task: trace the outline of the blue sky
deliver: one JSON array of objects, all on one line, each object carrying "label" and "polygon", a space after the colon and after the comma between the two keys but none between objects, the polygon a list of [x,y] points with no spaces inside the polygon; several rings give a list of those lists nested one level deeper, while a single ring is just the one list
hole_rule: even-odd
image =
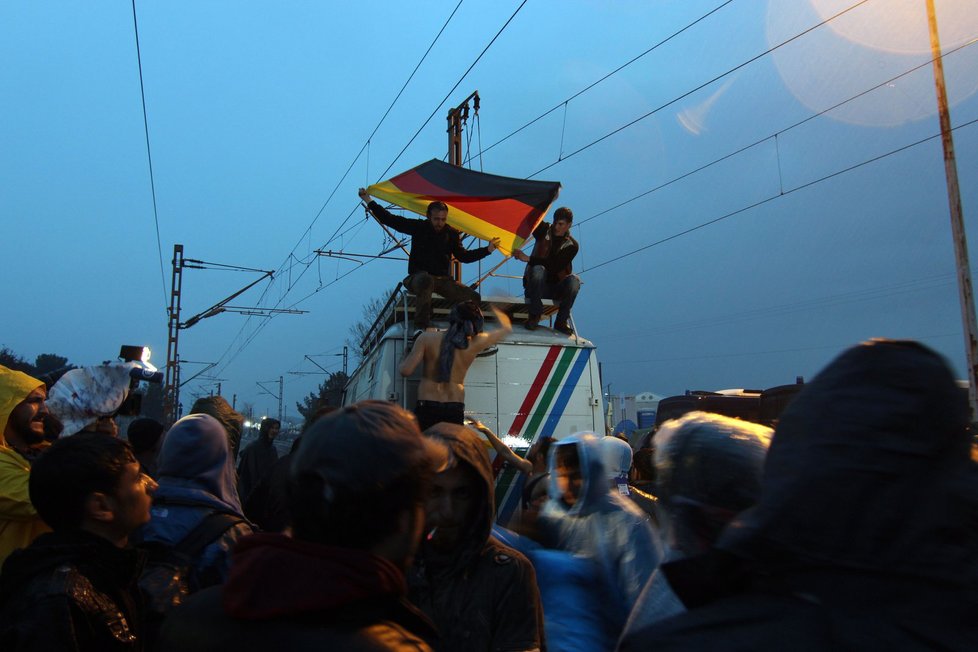
[{"label": "blue sky", "polygon": [[[292,307],[310,312],[263,319],[224,313],[182,332],[182,359],[217,363],[224,394],[271,413],[275,403],[255,383],[285,376],[287,411],[322,378],[289,373],[317,371],[305,354],[331,370],[364,301],[389,291],[404,274],[404,262],[378,261],[363,265],[311,255],[317,247],[373,254],[385,247],[383,233],[357,209],[356,188],[446,154],[446,110],[478,88],[483,104],[466,150],[478,170],[562,182],[559,204],[575,209],[583,287],[574,315],[579,331],[597,344],[605,379],[615,393],[773,386],[813,375],[842,348],[872,336],[918,338],[941,352],[963,373],[963,341],[940,142],[936,138],[828,179],[823,178],[939,133],[932,77],[930,59],[922,1],[872,0],[763,55],[858,0],[499,1],[393,2],[136,2],[164,275],[160,266],[130,2],[70,3],[35,0],[0,4],[0,209],[6,246],[1,343],[26,357],[53,351],[85,365],[114,357],[121,343],[149,344],[162,364],[166,340],[165,296],[173,243],[182,243],[189,258],[277,271],[275,282],[262,284],[233,304]],[[944,57],[954,127],[978,119],[978,44]],[[200,312],[256,277],[242,272],[186,270],[184,277],[184,316]],[[965,216],[974,249],[978,124],[954,131]],[[978,38],[978,2],[937,0],[945,51]],[[457,5],[457,10],[382,125],[377,124]],[[712,14],[580,95],[581,91],[714,9]],[[521,293],[517,280],[486,280],[485,292]],[[184,398],[214,388],[203,380],[184,387]],[[507,135],[557,106],[554,111],[500,144]],[[500,273],[519,276],[522,265],[512,261]],[[452,91],[497,33],[498,38]],[[745,147],[742,152],[667,184]]]}]

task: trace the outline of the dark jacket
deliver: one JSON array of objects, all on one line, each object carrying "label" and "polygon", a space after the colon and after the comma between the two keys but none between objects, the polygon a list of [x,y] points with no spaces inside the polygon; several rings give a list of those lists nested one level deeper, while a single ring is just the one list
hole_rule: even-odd
[{"label": "dark jacket", "polygon": [[257,439],[243,449],[238,467],[238,494],[241,501],[247,502],[251,494],[256,488],[264,477],[268,475],[278,459],[278,452],[273,442],[260,433]]},{"label": "dark jacket", "polygon": [[441,231],[435,232],[428,219],[412,219],[390,213],[376,202],[372,200],[367,207],[380,223],[412,237],[408,266],[408,275],[420,272],[425,272],[437,276],[451,276],[451,256],[463,263],[475,262],[491,254],[486,246],[468,250],[461,245],[461,236],[459,231],[446,224]]},{"label": "dark jacket", "polygon": [[142,566],[142,556],[134,549],[119,549],[103,538],[81,531],[44,533],[27,548],[14,552],[7,560],[0,575],[0,647],[6,652],[34,651],[43,652],[63,650],[102,652],[142,650],[139,603],[135,583]]},{"label": "dark jacket", "polygon": [[436,635],[430,622],[404,599],[406,588],[403,573],[391,562],[363,551],[324,546],[273,534],[256,534],[243,540],[236,551],[228,584],[199,592],[173,611],[164,623],[159,641],[159,651],[190,652],[228,649],[237,652],[279,650],[407,651],[430,650]]},{"label": "dark jacket", "polygon": [[551,224],[543,221],[533,232],[535,241],[528,265],[541,265],[545,267],[548,282],[557,283],[572,274],[572,261],[578,252],[579,246],[576,240],[567,232],[563,238],[557,239],[551,232]]},{"label": "dark jacket", "polygon": [[544,649],[543,614],[534,569],[525,556],[490,536],[494,513],[493,475],[486,448],[472,431],[461,426],[441,424],[429,430],[445,441],[458,461],[474,470],[480,479],[480,495],[476,504],[480,506],[462,536],[463,544],[449,556],[439,555],[423,542],[408,576],[410,600],[435,622],[444,644],[438,649],[452,652],[509,651]]},{"label": "dark jacket", "polygon": [[288,503],[287,486],[288,476],[293,454],[292,452],[276,461],[271,470],[251,493],[248,500],[244,505],[245,515],[263,531],[268,532],[283,532],[291,523],[291,516]]},{"label": "dark jacket", "polygon": [[947,365],[933,352],[915,343],[876,341],[846,351],[809,383],[782,415],[766,460],[760,503],[738,516],[725,530],[713,553],[662,566],[672,587],[691,612],[640,631],[622,650],[735,649],[770,650],[978,650],[978,466],[971,460],[966,403]]}]

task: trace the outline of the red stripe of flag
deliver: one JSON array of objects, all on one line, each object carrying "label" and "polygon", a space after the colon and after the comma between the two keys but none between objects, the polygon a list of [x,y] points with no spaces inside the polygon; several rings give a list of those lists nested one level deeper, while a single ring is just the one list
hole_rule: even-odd
[{"label": "red stripe of flag", "polygon": [[533,207],[517,199],[503,197],[481,196],[464,197],[439,186],[425,178],[416,170],[412,170],[391,179],[391,183],[401,191],[420,196],[427,200],[443,200],[462,211],[520,236],[525,239],[529,237],[538,215],[532,213],[532,219],[528,219],[528,213]]}]

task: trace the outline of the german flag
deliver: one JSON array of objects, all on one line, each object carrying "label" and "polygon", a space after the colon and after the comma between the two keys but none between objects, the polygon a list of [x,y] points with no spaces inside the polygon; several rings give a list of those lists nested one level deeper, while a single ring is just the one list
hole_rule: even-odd
[{"label": "german flag", "polygon": [[508,257],[528,239],[558,195],[561,186],[559,182],[537,181],[506,177],[483,173],[455,166],[434,159],[385,181],[368,187],[367,192],[373,196],[422,215],[432,201],[441,200],[449,206],[448,223],[463,232],[484,240],[500,237],[499,250]]}]

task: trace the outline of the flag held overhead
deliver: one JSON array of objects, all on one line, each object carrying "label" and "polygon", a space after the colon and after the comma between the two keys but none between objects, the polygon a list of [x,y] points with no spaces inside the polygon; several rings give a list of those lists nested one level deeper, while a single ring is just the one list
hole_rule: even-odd
[{"label": "flag held overhead", "polygon": [[430,202],[441,200],[449,206],[447,223],[463,232],[484,240],[500,237],[499,251],[508,256],[521,247],[541,221],[558,194],[561,186],[559,182],[538,181],[513,178],[479,172],[452,165],[434,159],[385,181],[367,187],[368,194],[424,216]]}]

